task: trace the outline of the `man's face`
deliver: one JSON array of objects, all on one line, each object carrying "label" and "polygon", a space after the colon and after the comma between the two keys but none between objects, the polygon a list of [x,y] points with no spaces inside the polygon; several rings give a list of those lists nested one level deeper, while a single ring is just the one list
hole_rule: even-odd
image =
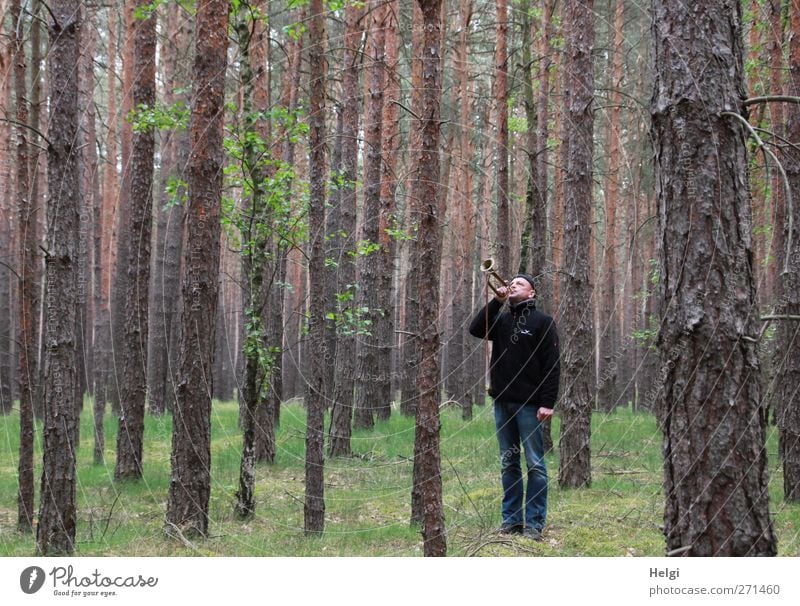
[{"label": "man's face", "polygon": [[508,298],[511,303],[517,304],[533,297],[535,292],[531,285],[526,279],[519,277],[515,278],[509,283]]}]

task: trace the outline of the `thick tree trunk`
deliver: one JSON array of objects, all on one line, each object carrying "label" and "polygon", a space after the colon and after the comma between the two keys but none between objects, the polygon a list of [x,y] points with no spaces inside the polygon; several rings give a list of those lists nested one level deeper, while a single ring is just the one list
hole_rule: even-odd
[{"label": "thick tree trunk", "polygon": [[356,193],[355,184],[357,175],[359,118],[358,83],[362,55],[358,51],[364,26],[362,18],[364,8],[349,4],[345,10],[345,24],[342,83],[342,163],[340,177],[341,184],[338,233],[342,235],[336,241],[338,256],[338,274],[337,289],[340,301],[336,309],[341,323],[338,327],[339,335],[336,352],[335,371],[336,380],[332,403],[329,437],[329,455],[334,456],[345,456],[351,453],[350,441],[354,387],[356,337],[345,318],[354,312],[352,297],[356,274],[354,255],[356,247]]},{"label": "thick tree trunk", "polygon": [[755,337],[758,333],[751,233],[752,218],[748,184],[745,130],[737,117],[744,114],[741,4],[718,0],[692,5],[675,0],[653,0],[653,29],[656,78],[651,108],[655,149],[658,204],[661,293],[659,346],[663,375],[657,406],[663,441],[666,507],[664,530],[668,552],[689,556],[776,555],[776,542],[768,509],[765,413],[761,406],[760,369]]},{"label": "thick tree trunk", "polygon": [[[326,189],[325,152],[325,90],[327,62],[325,56],[325,13],[322,0],[311,0],[309,35],[312,42],[309,51],[310,81],[309,120],[309,225],[310,252],[309,257],[309,276],[311,285],[322,284],[324,280],[324,258],[323,245]],[[323,469],[324,465],[324,356],[312,348],[308,348],[306,382],[304,399],[307,411],[305,481],[304,527],[306,534],[319,534],[323,531],[325,510]],[[321,295],[311,294],[309,304],[308,337],[312,343],[324,343],[324,301]]]},{"label": "thick tree trunk", "polygon": [[592,406],[594,399],[593,321],[592,314],[593,289],[590,280],[590,257],[592,193],[593,117],[594,78],[592,54],[594,39],[592,0],[567,0],[565,7],[565,61],[564,78],[566,134],[564,144],[567,148],[566,179],[564,186],[564,249],[562,259],[561,296],[560,307],[565,336],[564,373],[566,377],[564,395],[558,407],[561,417],[559,483],[562,488],[588,487],[591,483],[590,443]]},{"label": "thick tree trunk", "polygon": [[419,396],[416,420],[415,455],[419,465],[416,483],[422,495],[422,530],[425,556],[445,556],[447,551],[442,498],[439,433],[440,336],[437,324],[439,315],[439,280],[437,279],[441,258],[441,237],[439,219],[443,209],[438,208],[439,186],[440,101],[442,84],[441,21],[441,0],[417,0],[423,14],[423,35],[421,47],[414,47],[414,61],[422,62],[422,94],[414,111],[419,118],[422,145],[418,157],[420,179],[416,181],[412,190],[410,203],[414,205],[414,218],[418,224],[417,235],[419,274],[430,278],[419,281],[420,313],[419,332],[417,336],[418,354],[421,364],[417,380]]},{"label": "thick tree trunk", "polygon": [[227,60],[227,33],[229,4],[227,0],[199,0],[197,7],[197,31],[190,130],[192,154],[188,165],[189,197],[186,218],[187,237],[184,258],[181,340],[174,416],[170,482],[166,519],[168,526],[184,533],[206,536],[208,532],[208,508],[210,493],[210,450],[211,376],[215,338],[220,247],[220,214],[224,158],[223,143],[224,89]]},{"label": "thick tree trunk", "polygon": [[[141,478],[142,469],[148,338],[148,316],[152,220],[152,201],[154,146],[153,126],[138,125],[133,138],[130,188],[131,194],[128,226],[124,233],[129,239],[126,247],[129,256],[126,301],[124,348],[124,372],[117,443],[116,480]],[[135,20],[133,100],[136,113],[155,106],[156,13],[152,12],[148,18]],[[148,7],[147,0],[137,0],[137,9]]]},{"label": "thick tree trunk", "polygon": [[78,79],[80,16],[79,3],[75,0],[58,0],[50,4],[50,48],[48,56],[50,96],[50,113],[48,137],[48,173],[50,197],[47,209],[48,228],[45,265],[46,298],[45,303],[45,411],[41,500],[37,530],[37,552],[41,555],[73,554],[76,526],[76,502],[75,443],[77,370],[75,344],[79,231],[79,177],[78,154],[74,148],[77,137],[78,113]]}]

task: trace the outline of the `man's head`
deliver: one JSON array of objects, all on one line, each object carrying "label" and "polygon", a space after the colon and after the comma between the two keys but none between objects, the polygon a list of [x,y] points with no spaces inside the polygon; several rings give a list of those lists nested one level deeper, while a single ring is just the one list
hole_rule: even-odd
[{"label": "man's head", "polygon": [[528,274],[519,273],[509,282],[508,289],[508,299],[510,303],[517,304],[529,299],[535,298],[536,294],[534,278]]}]

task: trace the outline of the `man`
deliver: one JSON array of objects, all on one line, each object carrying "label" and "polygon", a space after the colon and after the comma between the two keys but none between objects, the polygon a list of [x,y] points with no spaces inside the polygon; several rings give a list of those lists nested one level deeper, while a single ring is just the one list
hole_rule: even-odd
[{"label": "man", "polygon": [[[501,453],[502,503],[502,524],[498,532],[504,534],[521,534],[535,540],[540,540],[546,517],[548,483],[542,434],[542,423],[551,418],[558,394],[560,370],[558,335],[553,319],[535,308],[535,278],[526,274],[517,274],[506,287],[499,288],[497,296],[475,315],[469,330],[474,337],[490,339],[493,343],[490,373],[490,394],[493,398],[496,431]],[[520,444],[524,449],[527,471],[527,495],[523,502],[523,481],[520,464]],[[508,304],[508,311],[501,311],[506,300]]]}]

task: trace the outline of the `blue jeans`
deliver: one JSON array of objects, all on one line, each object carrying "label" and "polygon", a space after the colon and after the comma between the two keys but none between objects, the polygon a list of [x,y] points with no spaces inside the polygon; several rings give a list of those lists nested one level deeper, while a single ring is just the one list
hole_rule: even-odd
[{"label": "blue jeans", "polygon": [[496,429],[501,455],[501,474],[503,490],[502,509],[502,520],[504,524],[522,525],[523,521],[523,481],[520,464],[521,444],[524,449],[527,471],[527,497],[525,501],[524,520],[526,526],[541,530],[545,523],[547,508],[547,497],[548,479],[544,456],[544,450],[541,424],[537,419],[538,406],[494,402]]}]

